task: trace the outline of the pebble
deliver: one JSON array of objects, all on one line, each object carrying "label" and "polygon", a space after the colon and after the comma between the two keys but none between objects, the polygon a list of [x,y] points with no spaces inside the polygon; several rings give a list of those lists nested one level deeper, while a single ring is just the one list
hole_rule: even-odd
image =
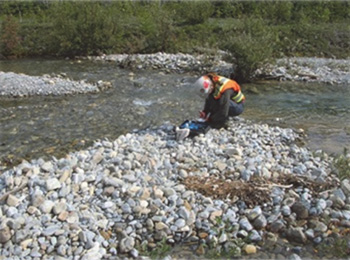
[{"label": "pebble", "polygon": [[[220,141],[230,137],[231,131],[211,129],[205,136],[212,141],[209,147],[204,137],[189,138],[170,147],[165,144],[173,138],[172,129],[168,124],[156,129],[148,129],[121,136],[117,140],[103,142],[97,141],[87,150],[71,153],[65,158],[44,162],[40,159],[25,162],[4,172],[0,177],[1,195],[17,186],[11,179],[21,183],[21,178],[26,178],[26,172],[19,176],[15,173],[25,166],[31,174],[31,179],[35,181],[8,197],[6,203],[1,205],[1,216],[2,226],[0,230],[1,255],[14,256],[15,252],[7,241],[17,246],[16,253],[31,259],[52,254],[70,258],[77,254],[83,259],[94,259],[107,254],[126,254],[137,258],[140,254],[135,245],[145,241],[159,241],[166,237],[176,243],[189,236],[195,241],[215,241],[224,246],[232,243],[230,232],[235,236],[246,239],[249,244],[242,245],[240,253],[255,254],[259,243],[267,237],[274,237],[282,231],[291,243],[321,242],[323,238],[317,235],[327,232],[328,227],[321,219],[307,222],[302,226],[297,225],[298,221],[307,220],[314,209],[319,209],[345,226],[349,226],[350,212],[343,207],[350,208],[344,199],[348,191],[348,183],[344,181],[330,192],[328,198],[321,194],[312,194],[308,187],[297,187],[289,189],[274,187],[271,191],[271,202],[260,205],[250,209],[243,201],[232,202],[203,196],[199,192],[187,189],[181,182],[186,174],[190,176],[213,175],[221,174],[223,178],[230,168],[222,167],[219,172],[214,171],[218,166],[215,162],[226,161],[227,153],[218,153],[219,148],[225,150],[225,146],[232,144]],[[279,160],[270,160],[268,155],[272,145],[276,145],[275,158],[280,158],[281,152],[291,168],[303,158],[313,158],[312,152],[289,144],[299,137],[296,132],[278,127],[263,127],[264,131],[257,131],[261,126],[244,120],[239,121],[230,121],[231,127],[236,129],[235,135],[249,137],[251,132],[260,133],[253,140],[260,140],[258,149],[255,142],[242,142],[240,152],[244,160],[236,162],[237,166],[253,159],[255,164],[267,165],[272,171],[279,168]],[[189,157],[198,159],[181,161],[176,164],[170,162],[173,156],[183,151]],[[133,164],[125,163],[115,164],[115,157],[109,157],[112,151],[117,156],[132,158]],[[208,161],[203,165],[203,170],[192,171],[200,157],[205,155]],[[316,166],[329,173],[332,157]],[[158,170],[142,162],[134,169],[135,159],[153,161]],[[259,159],[250,157],[252,146],[260,151]],[[312,170],[311,164],[314,160],[308,160],[308,167],[302,168],[305,173]],[[124,171],[109,171],[113,165],[123,167]],[[40,244],[41,249],[37,250],[32,246],[30,252],[27,251],[29,245]],[[45,171],[32,171],[40,165],[45,165]],[[225,232],[225,220],[234,231]],[[285,149],[294,149],[291,157],[286,156]],[[18,221],[4,221],[15,216]],[[120,228],[122,232],[106,232]],[[283,144],[288,137],[289,143],[281,146],[275,144]],[[288,222],[295,215],[295,222]],[[58,196],[64,190],[65,197]],[[138,153],[132,148],[135,143]],[[222,233],[216,233],[217,229],[222,229]],[[63,178],[61,172],[67,172]],[[137,156],[141,152],[145,156]],[[157,153],[152,149],[157,147]],[[100,158],[96,160],[97,152]]]},{"label": "pebble", "polygon": [[[186,139],[178,144],[174,139],[173,126],[166,124],[155,129],[151,128],[122,135],[116,140],[98,140],[88,149],[70,153],[64,158],[45,161],[41,158],[24,162],[0,174],[0,196],[11,191],[29,177],[28,184],[23,188],[7,196],[5,201],[0,206],[0,255],[15,259],[19,256],[26,259],[48,258],[54,254],[59,259],[99,259],[120,254],[138,258],[142,253],[138,250],[141,243],[151,247],[163,239],[180,244],[188,239],[199,242],[198,251],[202,255],[205,247],[201,243],[218,243],[225,248],[230,248],[236,236],[247,241],[239,247],[239,254],[255,254],[258,250],[258,245],[263,239],[272,244],[277,243],[280,233],[292,243],[321,243],[328,228],[326,219],[331,219],[342,227],[350,227],[350,180],[339,181],[336,176],[331,175],[333,157],[329,156],[320,161],[306,148],[295,145],[300,133],[291,129],[256,124],[243,120],[229,121],[229,129],[234,129],[234,137],[232,131],[211,129],[206,135]],[[306,176],[312,179],[327,181],[335,180],[340,185],[326,193],[314,193],[307,187],[271,188],[271,201],[250,209],[243,200],[234,201],[209,198],[196,191],[188,189],[180,182],[189,177],[206,177],[215,176],[224,179],[228,177],[248,181],[258,174],[270,179],[281,172]],[[13,81],[17,79],[40,87],[40,94],[63,94],[62,90],[56,88],[57,92],[43,91],[43,86],[74,85],[72,80],[47,76],[43,78],[0,72],[0,85],[8,87],[0,89],[0,95],[24,96],[38,94],[25,88],[23,92],[8,85],[9,80]],[[172,60],[172,56],[161,54],[153,56],[143,56],[142,67],[146,69],[149,59],[161,58],[163,66],[168,69],[186,70],[181,63],[167,67],[167,59]],[[120,64],[125,64],[126,60],[134,63],[133,56],[116,57],[111,55],[104,60],[113,59]],[[96,86],[80,82],[80,91],[97,91]],[[179,58],[188,60],[187,64],[197,64],[192,57],[185,55]],[[298,252],[291,255],[289,259],[299,259]],[[288,73],[286,69],[280,68],[278,73]],[[237,144],[233,145],[232,138],[238,138]],[[238,172],[230,176],[233,168]],[[311,218],[323,215],[315,221]],[[221,64],[224,70],[228,64]]]},{"label": "pebble", "polygon": [[[203,54],[199,55],[181,54],[183,53],[171,54],[159,52],[152,54],[136,54],[132,55],[122,54],[117,54],[81,57],[81,59],[86,59],[101,62],[114,62],[118,67],[131,69],[144,70],[149,69],[175,73],[194,72],[198,74],[212,71],[224,76],[229,77],[233,71],[233,64],[225,62],[223,58],[227,53],[223,51],[217,51],[215,55]],[[323,82],[333,84],[350,84],[350,59],[340,60],[317,58],[303,58],[295,57],[289,58],[277,59],[275,62],[265,65],[254,72],[254,77],[274,78],[274,79],[294,81],[311,81]],[[95,93],[112,87],[111,82],[98,81],[93,85],[82,80],[78,82],[65,77],[65,75],[52,75],[32,76],[10,72],[0,72],[0,96],[19,97],[33,96],[62,95],[82,93]],[[240,147],[227,147],[224,152],[231,156],[241,156],[242,152]],[[102,160],[101,154],[97,153],[92,160],[97,164]],[[43,165],[42,169],[48,172],[52,170],[48,161],[48,165]],[[129,161],[125,161],[124,168],[128,169],[132,166]],[[226,167],[225,163],[219,163],[218,167],[221,169]],[[302,171],[301,167],[307,166],[301,165],[293,170],[298,171]],[[252,138],[255,139],[257,133],[252,133]],[[207,59],[212,60],[209,66]],[[269,174],[265,169],[263,174]],[[246,172],[245,177],[249,177]]]},{"label": "pebble", "polygon": [[[0,71],[0,96],[20,97],[35,96],[44,96],[53,95],[53,96],[70,94],[89,93],[96,93],[100,91],[111,87],[111,84],[109,82],[105,82],[102,84],[90,84],[83,81],[75,81],[67,78],[63,78],[56,75],[52,75],[32,76],[10,72],[4,72]],[[49,163],[40,167],[45,171],[49,172],[52,170]]]},{"label": "pebble", "polygon": [[269,78],[278,79],[284,81],[297,81],[318,82],[322,82],[330,84],[341,84],[348,85],[350,82],[350,59],[331,59],[323,58],[301,57],[294,57],[288,58],[277,59],[274,63],[266,65],[256,71],[254,76],[258,77],[262,74],[264,78]]}]

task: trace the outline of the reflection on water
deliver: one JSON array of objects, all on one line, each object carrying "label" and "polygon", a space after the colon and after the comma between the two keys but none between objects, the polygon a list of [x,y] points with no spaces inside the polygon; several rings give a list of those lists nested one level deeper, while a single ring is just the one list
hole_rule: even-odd
[{"label": "reflection on water", "polygon": [[[69,151],[83,148],[90,144],[93,140],[107,138],[113,141],[118,135],[134,130],[162,124],[166,120],[176,125],[189,118],[196,118],[204,102],[190,86],[198,75],[182,74],[167,74],[160,72],[134,71],[134,72],[118,69],[110,63],[104,64],[88,62],[54,61],[14,61],[0,62],[0,70],[34,75],[66,73],[68,77],[76,80],[87,79],[92,82],[100,80],[111,81],[114,87],[102,93],[57,97],[35,97],[19,99],[0,99],[0,160],[9,163],[22,158],[30,159],[39,157],[62,156]],[[305,129],[309,140],[308,145],[313,149],[321,149],[330,153],[341,153],[344,147],[350,147],[350,86],[328,86],[324,84],[267,82],[259,84],[248,84],[242,86],[247,98],[245,111],[242,117],[256,121],[286,127]]]}]

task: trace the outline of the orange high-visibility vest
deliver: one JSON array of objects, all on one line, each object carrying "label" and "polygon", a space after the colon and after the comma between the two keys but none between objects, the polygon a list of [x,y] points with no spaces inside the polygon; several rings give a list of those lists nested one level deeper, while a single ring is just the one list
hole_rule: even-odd
[{"label": "orange high-visibility vest", "polygon": [[213,93],[213,95],[215,99],[219,99],[222,95],[225,90],[229,89],[233,89],[237,94],[237,95],[231,98],[234,102],[239,103],[245,100],[245,97],[241,91],[241,89],[239,85],[236,81],[220,76],[216,76],[212,78],[212,79],[215,85],[214,95]]}]

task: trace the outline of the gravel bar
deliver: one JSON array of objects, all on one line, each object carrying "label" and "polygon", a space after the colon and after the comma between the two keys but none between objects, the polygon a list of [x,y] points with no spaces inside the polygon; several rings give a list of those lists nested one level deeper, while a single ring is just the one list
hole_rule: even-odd
[{"label": "gravel bar", "polygon": [[[256,124],[238,118],[229,122],[227,129],[211,129],[207,134],[175,142],[174,126],[166,123],[160,127],[129,133],[114,140],[98,140],[88,149],[70,153],[62,159],[24,161],[19,165],[2,173],[0,177],[0,259],[109,259],[140,258],[146,252],[167,243],[172,246],[187,243],[194,245],[197,253],[201,255],[214,246],[223,252],[234,252],[237,257],[257,253],[265,245],[274,246],[281,238],[299,246],[299,250],[285,251],[283,256],[298,259],[305,253],[301,246],[307,243],[316,245],[332,238],[335,233],[350,227],[350,179],[341,181],[332,174],[332,158],[324,154],[314,154],[306,148],[296,145],[302,136],[293,130]],[[221,191],[226,186],[227,196],[206,196],[207,180],[217,181],[211,185],[212,192],[223,195]],[[286,176],[294,176],[294,181],[288,184],[278,182]],[[247,193],[240,193],[236,196],[231,196],[233,192],[242,191],[248,185],[253,185]]]}]

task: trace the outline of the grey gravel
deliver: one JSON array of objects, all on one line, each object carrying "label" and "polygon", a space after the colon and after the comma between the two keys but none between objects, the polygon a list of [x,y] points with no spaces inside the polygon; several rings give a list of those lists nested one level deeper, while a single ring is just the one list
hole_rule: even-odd
[{"label": "grey gravel", "polygon": [[[157,53],[153,54],[137,54],[133,55],[121,54],[81,57],[81,59],[87,59],[99,62],[115,63],[115,65],[122,68],[142,70],[152,69],[161,71],[181,73],[185,72],[202,73],[209,71],[214,71],[224,76],[229,77],[233,71],[233,64],[224,61],[223,57],[229,55],[222,51],[218,51],[216,55],[194,55],[178,53],[178,54]],[[283,59],[277,59],[274,63],[266,65],[256,71],[254,77],[261,78],[271,78],[280,80],[301,81],[313,82],[311,81],[324,82],[330,84],[350,84],[350,59],[342,60],[315,58],[285,58]],[[111,82],[98,81],[94,85],[83,80],[78,82],[67,78],[65,74],[53,75],[32,76],[10,72],[0,72],[0,96],[13,97],[20,97],[40,95],[44,96],[51,95],[62,95],[88,93],[96,93],[112,87]],[[235,153],[239,153],[239,149],[231,152]]]},{"label": "grey gravel", "polygon": [[[323,153],[313,153],[306,147],[299,147],[300,134],[292,129],[274,127],[264,124],[256,124],[239,118],[230,121],[227,129],[211,130],[206,134],[176,142],[173,125],[168,124],[119,136],[116,140],[97,140],[90,148],[67,154],[65,158],[46,161],[40,158],[22,163],[3,172],[0,177],[0,259],[107,259],[115,256],[137,258],[142,254],[140,247],[154,248],[157,242],[165,240],[171,244],[189,241],[199,241],[208,245],[216,244],[223,248],[234,248],[238,255],[259,250],[259,244],[263,239],[274,245],[282,236],[292,243],[320,243],[326,239],[331,228],[327,224],[330,219],[340,227],[350,227],[350,191],[349,180],[340,181],[332,172],[333,158]],[[255,176],[269,179],[279,174],[292,174],[323,183],[327,182],[338,184],[333,189],[314,194],[308,186],[270,187],[271,201],[250,209],[243,200],[224,200],[209,198],[196,191],[187,190],[181,183],[185,178],[195,176],[207,177],[216,176],[228,181],[236,180],[249,181]],[[99,91],[98,86],[53,76],[34,77],[12,73],[0,73],[0,94],[7,96],[50,95]],[[158,59],[165,69],[179,69],[198,62],[189,55],[181,56],[175,67],[166,67],[167,60],[174,57],[158,53],[150,59]],[[119,60],[114,56],[115,61],[125,66],[137,64],[137,58],[146,68],[148,56],[124,56]],[[234,243],[239,237],[247,241],[239,246]],[[297,260],[300,256],[294,252],[288,258]],[[344,78],[339,76],[334,82],[342,83]],[[226,64],[221,65],[228,72],[231,67]],[[205,240],[199,236],[204,233]]]},{"label": "grey gravel", "polygon": [[284,81],[295,81],[318,82],[323,82],[329,84],[343,84],[347,85],[350,84],[350,59],[334,59],[324,58],[302,57],[300,58],[295,57],[291,58],[277,59],[273,64],[268,64],[255,72],[255,77],[278,79]]},{"label": "grey gravel", "polygon": [[[29,259],[58,256],[68,259],[100,259],[115,256],[135,258],[141,256],[140,245],[149,246],[164,239],[173,244],[189,241],[201,241],[209,244],[218,243],[224,248],[231,248],[238,237],[246,240],[248,244],[236,245],[236,252],[254,252],[259,249],[259,243],[267,238],[270,244],[281,235],[292,243],[323,242],[330,227],[326,223],[331,218],[346,227],[350,221],[350,200],[348,194],[348,180],[340,181],[331,172],[332,157],[322,154],[322,158],[303,147],[296,146],[296,142],[301,136],[291,129],[256,124],[239,118],[230,121],[227,129],[216,130],[212,129],[206,134],[176,142],[174,128],[171,124],[122,135],[116,140],[97,140],[92,147],[69,154],[64,158],[45,161],[40,158],[29,162],[24,161],[19,165],[4,172],[0,177],[0,197],[12,191],[0,208],[0,255],[10,258],[16,256]],[[242,201],[220,200],[207,197],[196,191],[187,190],[180,182],[187,176],[221,176],[224,180],[243,179],[240,175],[235,175],[234,170],[249,166],[254,176],[261,176],[268,171],[274,174],[285,173],[318,178],[310,174],[315,166],[326,173],[325,181],[338,183],[336,188],[314,195],[308,187],[300,186],[271,188],[271,201],[252,208],[247,207]],[[240,149],[240,156],[231,158],[224,151],[234,148]],[[310,218],[305,224],[299,226],[297,221]],[[203,232],[208,235],[204,241],[198,235]],[[228,167],[222,167],[217,162],[225,163]],[[299,165],[309,165],[298,170]],[[22,189],[15,191],[23,183]],[[295,254],[290,258],[299,258]]]},{"label": "grey gravel", "polygon": [[22,74],[18,74],[11,72],[4,72],[0,71],[0,96],[19,97],[33,96],[38,95],[42,96],[53,95],[53,96],[58,95],[79,94],[82,93],[95,93],[107,88],[111,87],[111,83],[102,81],[95,84],[91,84],[83,81],[77,81],[71,80],[59,75],[50,76],[50,75],[35,76],[31,76]]}]

